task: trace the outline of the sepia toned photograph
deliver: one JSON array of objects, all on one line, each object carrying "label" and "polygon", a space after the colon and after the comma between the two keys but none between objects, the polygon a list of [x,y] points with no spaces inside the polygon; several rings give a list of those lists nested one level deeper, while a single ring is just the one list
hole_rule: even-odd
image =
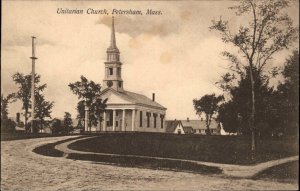
[{"label": "sepia toned photograph", "polygon": [[52,191],[95,190],[299,190],[299,0],[135,0],[42,0],[1,0],[1,187],[2,191],[21,190]]}]

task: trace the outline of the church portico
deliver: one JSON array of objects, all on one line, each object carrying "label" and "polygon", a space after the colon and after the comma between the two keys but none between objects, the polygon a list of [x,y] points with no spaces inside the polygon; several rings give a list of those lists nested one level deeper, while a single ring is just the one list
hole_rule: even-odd
[{"label": "church portico", "polygon": [[122,108],[118,107],[108,107],[103,114],[103,121],[101,125],[100,131],[141,131],[160,132],[164,132],[165,128],[163,127],[164,123],[165,113],[162,111],[157,111],[157,110],[139,106],[135,107],[126,107]]}]

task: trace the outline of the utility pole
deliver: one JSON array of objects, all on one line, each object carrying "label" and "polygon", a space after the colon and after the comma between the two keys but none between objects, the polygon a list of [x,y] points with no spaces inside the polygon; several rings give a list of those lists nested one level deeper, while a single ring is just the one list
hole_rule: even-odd
[{"label": "utility pole", "polygon": [[32,65],[31,82],[31,102],[32,104],[31,109],[32,107],[31,114],[31,119],[32,117],[31,126],[31,133],[34,133],[35,121],[34,111],[35,105],[35,82],[34,84],[35,80],[35,59],[36,61],[37,57],[35,57],[35,43],[34,41],[36,37],[32,36],[32,57],[30,57],[32,60]]}]

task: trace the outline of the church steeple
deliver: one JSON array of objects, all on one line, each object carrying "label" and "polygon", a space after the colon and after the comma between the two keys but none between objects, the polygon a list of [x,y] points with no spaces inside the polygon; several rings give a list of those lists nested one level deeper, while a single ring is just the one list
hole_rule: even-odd
[{"label": "church steeple", "polygon": [[111,32],[111,42],[109,43],[111,43],[109,48],[107,49],[111,50],[115,50],[119,51],[116,45],[115,31],[114,24],[114,17],[112,17],[112,21]]},{"label": "church steeple", "polygon": [[114,24],[114,17],[112,17],[111,36],[110,46],[107,49],[107,61],[103,64],[105,64],[105,77],[103,81],[103,87],[106,88],[112,88],[118,91],[123,91],[123,81],[121,77],[121,67],[122,63],[120,61],[120,54],[119,50],[116,45],[115,29]]}]

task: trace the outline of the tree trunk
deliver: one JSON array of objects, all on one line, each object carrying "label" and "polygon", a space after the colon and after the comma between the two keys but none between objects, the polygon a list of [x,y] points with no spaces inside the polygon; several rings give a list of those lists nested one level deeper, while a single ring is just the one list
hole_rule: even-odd
[{"label": "tree trunk", "polygon": [[25,110],[25,115],[24,113],[25,117],[25,132],[28,133],[27,125],[28,121],[28,112],[29,111]]},{"label": "tree trunk", "polygon": [[250,120],[250,127],[252,132],[251,141],[251,157],[253,161],[255,157],[256,148],[255,141],[255,110],[255,84],[253,74],[253,67],[251,63],[250,64],[250,75],[251,85],[252,101],[252,110]]}]

